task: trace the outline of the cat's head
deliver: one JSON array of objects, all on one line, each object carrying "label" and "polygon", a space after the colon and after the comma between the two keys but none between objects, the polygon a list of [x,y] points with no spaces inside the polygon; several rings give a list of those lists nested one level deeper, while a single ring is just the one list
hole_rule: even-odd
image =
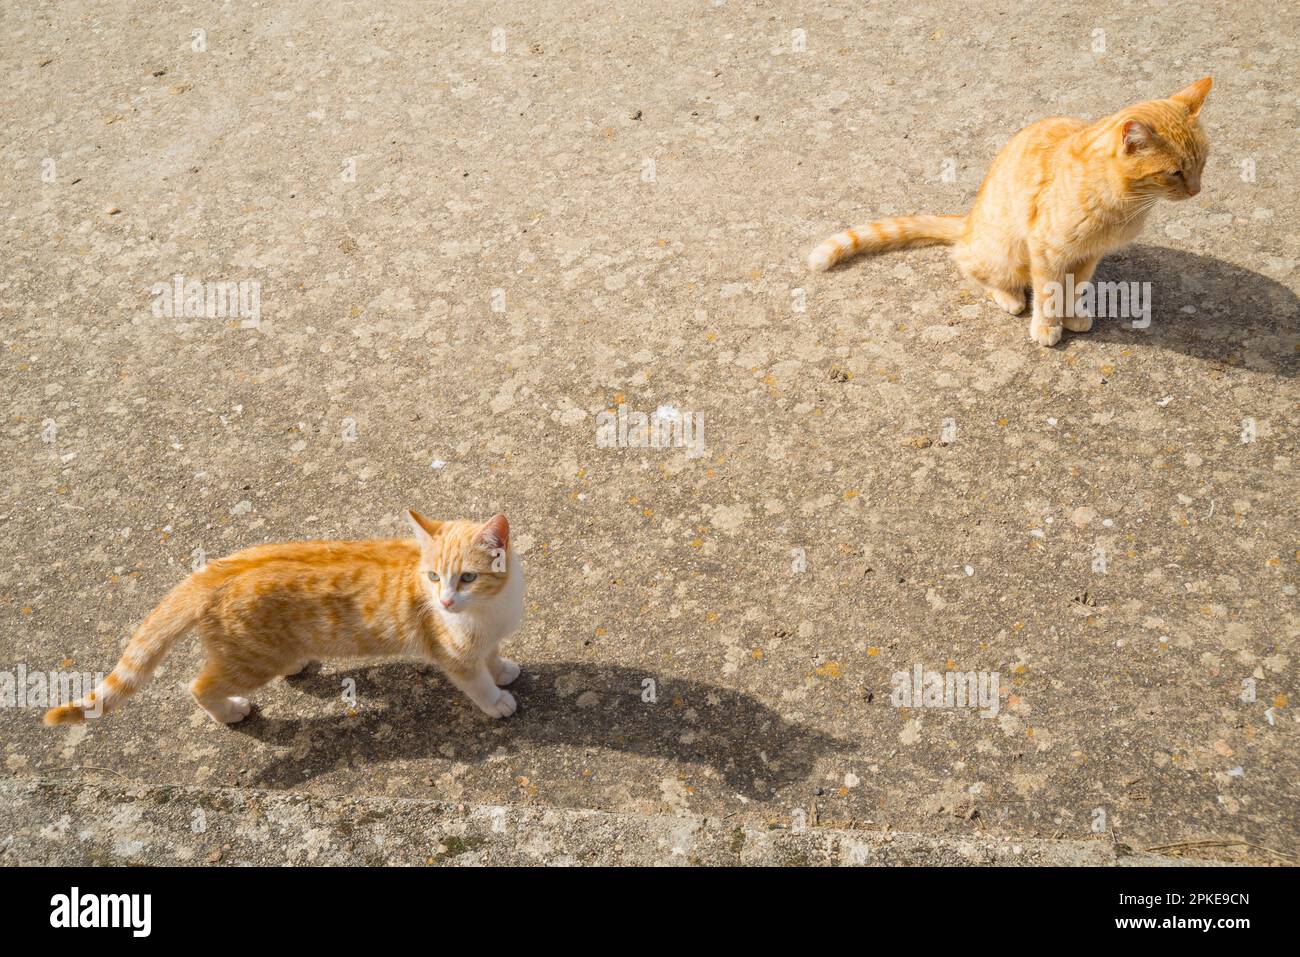
[{"label": "cat's head", "polygon": [[1121,111],[1115,118],[1114,149],[1130,193],[1136,196],[1181,200],[1194,196],[1201,190],[1201,176],[1208,153],[1208,142],[1198,122],[1198,115],[1212,84],[1212,78],[1205,77],[1168,98],[1140,103]]},{"label": "cat's head", "polygon": [[430,519],[413,510],[408,510],[406,517],[415,535],[421,551],[420,573],[433,603],[449,614],[472,613],[488,609],[502,593],[510,574],[509,526],[505,515],[496,514],[485,523],[465,521],[438,521]]}]

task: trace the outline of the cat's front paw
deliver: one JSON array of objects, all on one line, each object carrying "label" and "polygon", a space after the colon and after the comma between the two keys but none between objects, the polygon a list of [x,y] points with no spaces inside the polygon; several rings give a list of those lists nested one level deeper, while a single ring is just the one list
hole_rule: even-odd
[{"label": "cat's front paw", "polygon": [[1063,317],[1062,322],[1064,328],[1074,332],[1088,332],[1092,327],[1094,318],[1085,311],[1076,308],[1075,315]]},{"label": "cat's front paw", "polygon": [[499,690],[496,700],[488,704],[480,704],[480,708],[488,715],[494,718],[507,717],[514,714],[517,709],[517,701],[509,691]]},{"label": "cat's front paw", "polygon": [[1062,328],[1061,324],[1050,325],[1036,317],[1030,327],[1029,333],[1032,340],[1043,346],[1048,347],[1056,345],[1062,337]]},{"label": "cat's front paw", "polygon": [[493,676],[495,685],[502,687],[508,686],[518,678],[521,672],[520,666],[511,660],[500,658]]}]

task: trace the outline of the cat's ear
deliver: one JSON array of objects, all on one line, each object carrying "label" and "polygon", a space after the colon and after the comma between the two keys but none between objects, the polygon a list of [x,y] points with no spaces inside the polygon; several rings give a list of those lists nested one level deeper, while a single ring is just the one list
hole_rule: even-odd
[{"label": "cat's ear", "polygon": [[1197,117],[1205,99],[1212,86],[1212,77],[1207,76],[1193,83],[1169,98],[1187,108],[1190,119]]},{"label": "cat's ear", "polygon": [[439,536],[443,523],[428,518],[413,509],[408,509],[405,514],[406,519],[421,546],[426,547],[431,545],[432,541]]},{"label": "cat's ear", "polygon": [[1131,155],[1149,147],[1154,139],[1154,135],[1150,128],[1140,121],[1133,119],[1125,121],[1121,129],[1121,141],[1124,154]]},{"label": "cat's ear", "polygon": [[509,526],[506,518],[503,514],[497,513],[482,526],[473,539],[473,544],[481,546],[491,551],[498,549],[505,549],[509,547]]}]

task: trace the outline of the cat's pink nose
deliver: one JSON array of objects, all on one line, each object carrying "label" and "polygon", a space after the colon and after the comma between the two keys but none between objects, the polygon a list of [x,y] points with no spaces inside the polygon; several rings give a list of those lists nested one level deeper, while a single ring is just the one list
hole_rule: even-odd
[{"label": "cat's pink nose", "polygon": [[439,601],[441,601],[442,606],[449,609],[453,604],[455,600],[448,598],[443,598]]}]

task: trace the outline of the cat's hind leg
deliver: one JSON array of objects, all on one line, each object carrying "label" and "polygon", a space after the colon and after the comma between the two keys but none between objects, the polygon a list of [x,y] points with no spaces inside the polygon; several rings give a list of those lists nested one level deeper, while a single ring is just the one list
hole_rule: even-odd
[{"label": "cat's hind leg", "polygon": [[1025,289],[1028,279],[1024,269],[1014,262],[992,262],[972,245],[954,250],[954,260],[963,275],[980,285],[991,299],[1002,309],[1012,315],[1019,315],[1026,307]]},{"label": "cat's hind leg", "polygon": [[986,285],[985,290],[992,300],[1002,309],[1012,315],[1019,315],[1024,311],[1026,304],[1026,299],[1023,289],[1010,290]]},{"label": "cat's hind leg", "polygon": [[223,724],[233,724],[245,718],[251,710],[251,704],[246,694],[265,684],[274,675],[264,674],[251,674],[245,669],[239,668],[219,657],[209,656],[199,674],[190,685],[190,690],[197,703],[216,721]]}]

